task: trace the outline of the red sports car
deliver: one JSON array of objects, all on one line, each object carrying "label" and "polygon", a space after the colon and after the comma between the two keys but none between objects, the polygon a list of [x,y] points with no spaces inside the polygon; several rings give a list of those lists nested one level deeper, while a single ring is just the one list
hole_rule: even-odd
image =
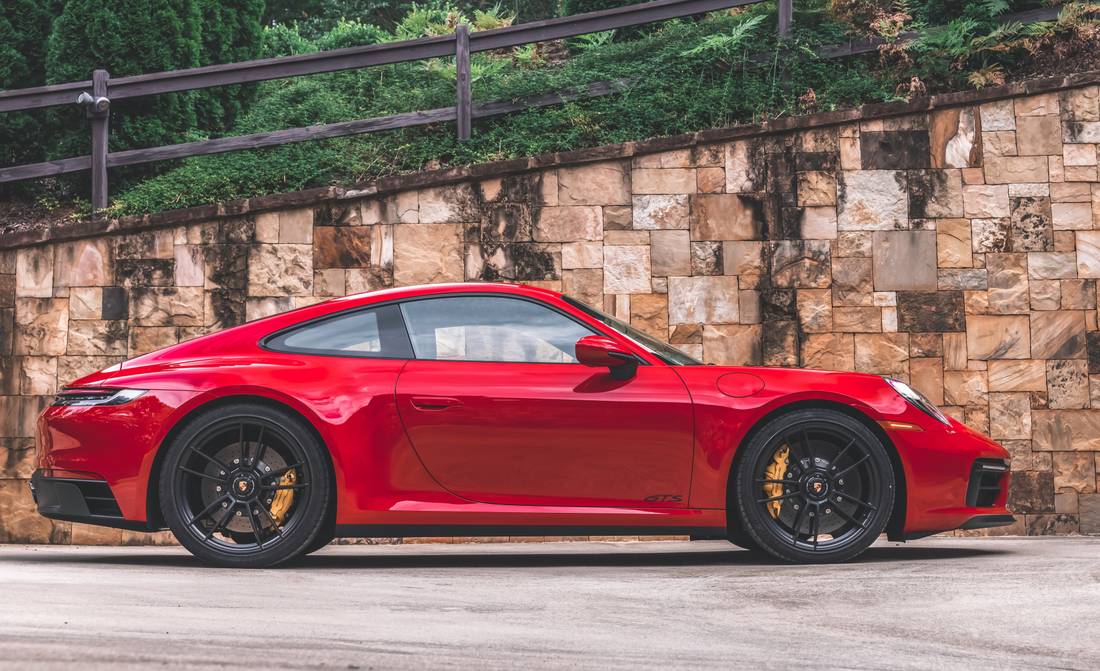
[{"label": "red sports car", "polygon": [[195,556],[222,566],[268,567],[315,550],[339,536],[442,536],[678,534],[697,539],[721,539],[792,562],[834,562],[854,558],[885,531],[891,539],[910,539],[950,529],[1000,526],[1014,521],[1005,506],[1009,476],[1007,450],[950,418],[905,383],[871,374],[705,365],[614,318],[554,291],[504,284],[456,284],[393,289],[335,299],[178,344],[87,376],[61,391],[38,420],[39,450],[32,486],[40,514],[56,519],[150,531],[168,527]]}]

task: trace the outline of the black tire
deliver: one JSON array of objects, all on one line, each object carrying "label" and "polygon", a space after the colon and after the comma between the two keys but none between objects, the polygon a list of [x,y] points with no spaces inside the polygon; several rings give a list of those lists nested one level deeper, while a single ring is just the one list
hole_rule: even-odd
[{"label": "black tire", "polygon": [[734,480],[733,503],[740,529],[758,548],[783,561],[798,563],[831,563],[851,560],[866,550],[882,532],[891,516],[896,486],[890,457],[880,439],[860,421],[842,412],[824,409],[808,409],[789,412],[768,422],[743,446]]},{"label": "black tire", "polygon": [[192,418],[167,446],[159,477],[159,496],[163,517],[178,541],[196,557],[221,567],[258,568],[274,566],[307,553],[324,538],[333,487],[324,447],[297,415],[260,404],[242,402],[216,408]]},{"label": "black tire", "polygon": [[746,531],[740,528],[731,528],[727,530],[727,538],[729,542],[745,550],[752,552],[761,552],[761,548]]}]

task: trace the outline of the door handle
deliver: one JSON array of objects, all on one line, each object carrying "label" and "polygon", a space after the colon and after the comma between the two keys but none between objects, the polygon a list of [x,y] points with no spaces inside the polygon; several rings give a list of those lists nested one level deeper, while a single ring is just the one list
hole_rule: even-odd
[{"label": "door handle", "polygon": [[461,401],[455,398],[450,397],[430,396],[413,396],[411,400],[412,405],[419,410],[430,411],[438,411],[458,407],[462,405]]}]

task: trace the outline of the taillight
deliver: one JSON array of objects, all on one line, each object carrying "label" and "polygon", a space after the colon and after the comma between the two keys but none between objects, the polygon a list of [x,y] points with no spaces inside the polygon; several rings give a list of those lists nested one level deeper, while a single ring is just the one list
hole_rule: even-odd
[{"label": "taillight", "polygon": [[73,388],[60,391],[55,397],[52,403],[53,406],[115,406],[124,404],[134,400],[144,394],[146,390],[132,389]]}]

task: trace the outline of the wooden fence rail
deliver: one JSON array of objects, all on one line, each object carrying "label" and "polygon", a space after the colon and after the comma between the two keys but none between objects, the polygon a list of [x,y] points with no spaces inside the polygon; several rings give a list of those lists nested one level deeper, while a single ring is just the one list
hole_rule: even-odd
[{"label": "wooden fence rail", "polygon": [[[472,119],[615,93],[625,88],[625,80],[593,83],[581,90],[550,93],[517,100],[474,105],[471,98],[470,54],[697,15],[721,9],[756,4],[763,0],[657,0],[612,9],[470,33],[466,24],[458,25],[453,35],[340,49],[300,55],[262,59],[111,79],[107,70],[95,70],[90,80],[0,92],[0,112],[22,111],[76,103],[86,106],[90,122],[91,155],[0,168],[0,184],[91,169],[92,205],[96,211],[108,206],[107,169],[114,167],[359,134],[445,122],[455,121],[459,139],[469,139]],[[451,56],[456,58],[456,106],[380,117],[117,152],[108,152],[110,104],[115,100]],[[881,43],[872,41],[822,48],[818,55],[836,57],[872,51]],[[794,0],[778,0],[778,30],[780,38],[790,37]],[[1057,7],[1005,17],[1009,20],[1039,21],[1057,17]]]}]

